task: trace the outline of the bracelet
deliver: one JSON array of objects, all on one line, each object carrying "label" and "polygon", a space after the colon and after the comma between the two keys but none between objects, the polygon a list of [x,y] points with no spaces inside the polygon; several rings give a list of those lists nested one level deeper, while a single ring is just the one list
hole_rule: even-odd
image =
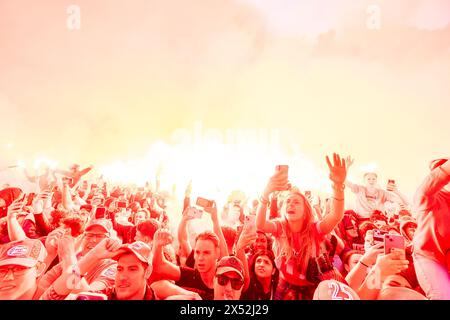
[{"label": "bracelet", "polygon": [[361,260],[358,262],[367,268],[369,268],[371,267],[367,265],[363,262],[362,261],[362,260]]},{"label": "bracelet", "polygon": [[333,197],[331,198],[337,201],[344,201],[344,198],[340,199]]}]

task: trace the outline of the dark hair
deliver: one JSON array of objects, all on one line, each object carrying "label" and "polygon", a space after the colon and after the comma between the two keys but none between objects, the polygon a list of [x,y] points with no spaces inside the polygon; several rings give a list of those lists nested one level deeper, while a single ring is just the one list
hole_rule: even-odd
[{"label": "dark hair", "polygon": [[59,225],[62,219],[66,217],[67,217],[68,213],[65,211],[56,209],[52,211],[50,215],[51,217],[51,223],[55,228],[59,227]]},{"label": "dark hair", "polygon": [[369,221],[363,221],[359,226],[359,232],[361,239],[364,239],[367,232],[367,231],[377,229],[376,225],[373,222]]},{"label": "dark hair", "polygon": [[152,241],[155,233],[159,228],[159,224],[157,220],[153,219],[149,219],[139,223],[136,227],[136,230],[140,232],[145,236],[151,237]]},{"label": "dark hair", "polygon": [[348,266],[350,258],[350,257],[355,254],[362,254],[362,252],[358,250],[348,250],[344,252],[341,255],[342,258],[341,258],[343,265],[347,264]]},{"label": "dark hair", "polygon": [[387,223],[387,218],[381,211],[377,210],[375,210],[372,215],[370,219],[372,221],[383,221]]},{"label": "dark hair", "polygon": [[[273,239],[269,235],[264,232],[260,230],[257,230],[257,235],[259,234],[264,235],[267,241],[267,250],[272,250],[273,243]],[[256,239],[251,245],[250,247],[252,252],[259,251],[255,247]],[[262,249],[258,249],[260,250]]]},{"label": "dark hair", "polygon": [[[271,278],[271,286],[272,296],[274,296],[276,289],[278,285],[279,277],[279,271],[276,265],[275,260],[275,256],[272,250],[258,250],[250,259],[249,267],[250,281],[250,285],[247,291],[251,294],[255,294],[258,292],[262,292],[262,286],[257,277],[255,271],[255,267],[258,257],[263,256],[267,256],[270,260],[275,271]],[[257,299],[257,297],[253,295],[252,299]]]},{"label": "dark hair", "polygon": [[71,230],[71,235],[72,237],[76,237],[83,233],[85,228],[84,222],[81,217],[77,214],[73,214],[73,215],[66,217],[65,217],[60,220],[61,224],[62,224]]}]

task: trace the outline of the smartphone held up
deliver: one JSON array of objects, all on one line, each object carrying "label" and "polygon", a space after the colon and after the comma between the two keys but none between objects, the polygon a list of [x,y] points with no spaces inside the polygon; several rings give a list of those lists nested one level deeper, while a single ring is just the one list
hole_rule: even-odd
[{"label": "smartphone held up", "polygon": [[204,208],[209,208],[213,207],[214,203],[212,200],[209,200],[204,198],[198,197],[196,203],[196,205]]},{"label": "smartphone held up", "polygon": [[275,169],[275,174],[282,179],[282,181],[283,187],[278,190],[279,191],[285,191],[290,189],[291,187],[290,182],[289,184],[289,179],[288,175],[289,171],[289,166],[287,165],[277,165]]}]

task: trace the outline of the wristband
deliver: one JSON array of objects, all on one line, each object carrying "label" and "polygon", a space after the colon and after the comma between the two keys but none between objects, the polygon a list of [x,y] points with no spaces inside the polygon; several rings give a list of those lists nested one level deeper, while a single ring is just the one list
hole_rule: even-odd
[{"label": "wristband", "polygon": [[365,264],[365,263],[360,260],[359,263],[366,267],[366,268],[370,268],[371,267]]}]

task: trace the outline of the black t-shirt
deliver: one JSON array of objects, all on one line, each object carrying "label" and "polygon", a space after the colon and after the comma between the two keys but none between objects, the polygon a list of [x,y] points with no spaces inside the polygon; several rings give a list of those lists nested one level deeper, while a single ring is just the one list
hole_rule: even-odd
[{"label": "black t-shirt", "polygon": [[193,268],[195,267],[194,250],[191,250],[191,252],[187,258],[185,264],[186,267]]},{"label": "black t-shirt", "polygon": [[252,279],[247,290],[246,291],[242,293],[240,301],[241,300],[273,300],[273,288],[270,289],[268,293],[264,293],[262,286],[255,283],[255,280]]},{"label": "black t-shirt", "polygon": [[195,269],[190,268],[186,267],[180,267],[181,274],[180,275],[180,280],[177,281],[176,284],[177,285],[184,288],[184,289],[189,290],[195,292],[199,294],[203,300],[214,300],[214,289],[207,287],[201,278],[199,272]]}]

